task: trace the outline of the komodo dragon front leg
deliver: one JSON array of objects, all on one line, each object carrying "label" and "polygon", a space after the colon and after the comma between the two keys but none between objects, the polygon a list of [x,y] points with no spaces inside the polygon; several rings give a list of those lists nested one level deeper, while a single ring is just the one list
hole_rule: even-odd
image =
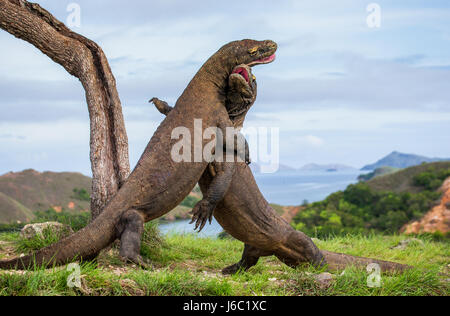
[{"label": "komodo dragon front leg", "polygon": [[194,230],[198,228],[199,233],[203,228],[208,220],[211,225],[214,210],[223,198],[228,190],[235,172],[235,163],[224,162],[219,164],[214,177],[203,199],[195,205],[192,211],[193,216],[189,224],[196,223]]}]

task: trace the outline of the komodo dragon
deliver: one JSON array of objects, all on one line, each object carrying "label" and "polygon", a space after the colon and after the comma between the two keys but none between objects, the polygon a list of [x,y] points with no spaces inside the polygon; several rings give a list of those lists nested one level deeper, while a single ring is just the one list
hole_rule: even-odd
[{"label": "komodo dragon", "polygon": [[[206,127],[217,127],[223,130],[233,126],[225,107],[226,92],[229,76],[236,65],[243,64],[250,66],[271,63],[275,58],[277,43],[270,41],[241,40],[226,44],[207,60],[194,77],[177,101],[175,107],[160,125],[152,137],[136,166],[126,181],[97,218],[83,229],[56,243],[24,257],[0,261],[0,268],[27,268],[34,265],[63,264],[76,259],[91,257],[110,244],[118,237],[121,241],[120,255],[130,261],[141,264],[142,260],[139,254],[144,222],[157,218],[173,209],[189,194],[209,164],[204,158],[197,162],[191,156],[191,161],[174,162],[171,158],[171,151],[177,140],[170,137],[176,127],[185,127],[195,136],[195,120],[202,119],[202,134]],[[195,138],[191,145],[191,152],[195,153],[197,144]],[[201,139],[202,148],[211,141]]]},{"label": "komodo dragon", "polygon": [[[274,255],[286,264],[292,267],[307,263],[317,266],[326,264],[330,270],[339,270],[352,265],[361,267],[365,267],[370,263],[378,263],[382,271],[401,271],[410,267],[397,263],[354,256],[326,251],[320,251],[308,236],[301,232],[294,229],[282,218],[276,212],[263,197],[255,181],[250,168],[244,163],[236,163],[237,167],[231,172],[226,171],[232,169],[226,165],[230,163],[216,161],[211,163],[200,179],[199,184],[204,196],[203,200],[194,207],[192,220],[197,222],[194,230],[198,227],[203,228],[208,218],[210,222],[212,214],[223,228],[232,236],[245,243],[243,254],[239,262],[223,269],[223,274],[233,274],[240,270],[246,270],[257,263],[260,257]],[[257,87],[255,78],[251,74],[251,70],[247,67],[247,76],[239,76],[241,67],[245,69],[244,65],[235,68],[230,76],[226,107],[229,111],[235,114],[230,116],[237,129],[241,127],[246,114],[256,99]],[[173,109],[165,102],[153,97],[152,101],[161,113],[166,115]],[[211,209],[198,208],[203,204],[215,203],[214,214]],[[211,191],[221,193],[211,198]],[[232,177],[231,183],[227,178]]]}]

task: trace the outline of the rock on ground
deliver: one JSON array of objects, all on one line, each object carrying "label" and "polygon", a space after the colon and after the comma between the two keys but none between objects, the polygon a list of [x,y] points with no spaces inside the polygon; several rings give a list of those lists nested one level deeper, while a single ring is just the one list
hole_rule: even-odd
[{"label": "rock on ground", "polygon": [[397,249],[402,250],[406,249],[409,245],[413,244],[417,244],[421,246],[424,246],[424,242],[422,240],[415,238],[411,238],[409,239],[403,240],[399,242],[396,246],[389,248],[392,249]]},{"label": "rock on ground", "polygon": [[66,225],[56,222],[47,222],[43,223],[28,224],[21,230],[20,234],[22,238],[27,239],[31,239],[37,236],[44,237],[44,230],[49,230],[56,234],[61,238],[70,235],[73,231],[70,226]]},{"label": "rock on ground", "polygon": [[325,272],[314,276],[315,281],[320,285],[318,286],[325,288],[331,285],[332,280],[333,282],[334,277],[331,273]]}]

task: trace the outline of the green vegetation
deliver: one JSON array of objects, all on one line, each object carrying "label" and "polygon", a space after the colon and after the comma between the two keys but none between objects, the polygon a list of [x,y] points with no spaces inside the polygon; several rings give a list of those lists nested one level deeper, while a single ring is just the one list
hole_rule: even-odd
[{"label": "green vegetation", "polygon": [[[115,251],[106,251],[97,263],[81,263],[81,288],[67,288],[67,279],[72,272],[65,267],[57,267],[45,270],[37,267],[30,271],[16,273],[0,271],[0,295],[167,295],[251,295],[371,295],[375,296],[392,295],[430,295],[445,296],[450,295],[449,283],[443,280],[449,277],[439,276],[438,272],[444,272],[450,256],[450,246],[448,242],[437,242],[427,238],[421,238],[424,244],[412,243],[404,250],[390,249],[407,237],[401,236],[347,236],[317,241],[318,246],[322,249],[395,261],[412,265],[418,267],[401,274],[382,274],[380,287],[371,288],[367,286],[368,272],[348,267],[344,273],[338,272],[333,275],[333,280],[328,286],[324,286],[316,281],[314,277],[323,271],[311,267],[292,269],[282,264],[274,257],[262,258],[259,263],[248,271],[232,276],[224,276],[219,273],[222,268],[239,260],[244,245],[236,240],[199,238],[194,235],[172,235],[167,237],[163,243],[153,244],[144,256],[152,260],[154,268],[144,269],[120,262]],[[18,234],[0,234],[0,241],[17,242]]]},{"label": "green vegetation", "polygon": [[91,218],[90,212],[82,212],[72,213],[64,211],[60,212],[56,212],[53,208],[48,210],[35,212],[36,218],[36,222],[42,222],[55,221],[64,224],[68,225],[75,231],[79,230],[86,226],[89,222]]},{"label": "green vegetation", "polygon": [[401,193],[406,192],[415,193],[419,192],[425,188],[415,185],[414,181],[414,177],[424,172],[427,172],[431,170],[434,172],[438,172],[442,170],[450,170],[450,162],[446,161],[447,162],[439,162],[423,164],[405,169],[403,169],[397,172],[374,178],[366,182],[370,188],[376,191],[392,191],[397,193]]},{"label": "green vegetation", "polygon": [[183,206],[187,207],[192,208],[196,205],[199,200],[200,202],[200,198],[197,197],[192,195],[188,195],[181,203],[180,205]]},{"label": "green vegetation", "polygon": [[54,230],[46,228],[42,232],[42,236],[37,234],[33,238],[29,239],[23,238],[18,238],[15,244],[15,248],[16,252],[21,253],[28,253],[43,248],[59,241],[61,238],[60,234],[57,234]]},{"label": "green vegetation", "polygon": [[15,232],[19,231],[23,228],[25,224],[21,223],[14,223],[12,224],[0,224],[0,233],[3,232]]},{"label": "green vegetation", "polygon": [[420,186],[426,189],[426,190],[433,191],[438,189],[446,178],[450,177],[450,169],[445,169],[437,170],[430,168],[429,170],[421,173],[413,177],[414,184],[417,186]]},{"label": "green vegetation", "polygon": [[144,232],[142,237],[141,248],[141,254],[143,257],[150,258],[155,255],[159,255],[161,247],[164,245],[164,240],[158,228],[158,221],[150,221],[145,224],[144,228]]},{"label": "green vegetation", "polygon": [[[53,209],[49,209],[45,211],[38,211],[34,213],[34,220],[30,223],[41,223],[45,222],[54,221],[64,224],[69,225],[75,232],[86,226],[89,222],[91,217],[90,212],[80,212],[74,213],[65,211],[57,212]],[[20,231],[27,223],[15,223],[13,224],[0,224],[0,232],[9,232]]]},{"label": "green vegetation", "polygon": [[90,196],[89,192],[85,189],[81,188],[83,189],[74,188],[73,191],[75,195],[72,197],[81,201],[90,201]]},{"label": "green vegetation", "polygon": [[430,167],[419,173],[415,174],[411,179],[417,193],[403,192],[399,193],[391,191],[377,191],[371,188],[370,183],[360,183],[348,186],[346,190],[333,193],[323,201],[312,203],[294,217],[293,226],[309,235],[321,237],[351,233],[363,233],[378,232],[391,234],[399,231],[402,226],[412,220],[421,218],[439,200],[441,193],[435,191],[450,174],[450,169],[437,169]]}]

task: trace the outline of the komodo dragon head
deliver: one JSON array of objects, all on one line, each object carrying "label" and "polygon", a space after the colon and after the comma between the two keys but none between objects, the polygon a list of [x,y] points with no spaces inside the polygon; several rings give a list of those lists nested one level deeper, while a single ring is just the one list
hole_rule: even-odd
[{"label": "komodo dragon head", "polygon": [[268,64],[275,60],[275,53],[277,49],[277,44],[270,40],[260,41],[245,39],[246,40],[232,42],[225,45],[219,50],[223,52],[222,56],[228,56],[232,55],[236,57],[229,59],[225,59],[224,64],[224,68],[228,70],[227,75],[229,79],[224,81],[229,84],[226,90],[226,107],[230,118],[233,122],[236,128],[242,127],[246,114],[255,101],[257,94],[257,88],[256,79],[252,72],[251,67],[261,64]]},{"label": "komodo dragon head", "polygon": [[[259,41],[248,39],[231,42],[223,46],[203,65],[202,78],[206,82],[212,83],[218,93],[226,100],[230,88],[237,87],[232,83],[242,84],[243,82],[234,81],[240,76],[246,81],[250,88],[248,91],[252,91],[252,86],[254,79],[250,67],[258,65],[272,63],[275,59],[275,53],[277,49],[277,44],[270,40]],[[207,88],[203,89],[203,85],[201,90],[211,92]]]},{"label": "komodo dragon head", "polygon": [[215,64],[220,63],[222,67],[227,68],[229,75],[236,65],[244,64],[252,67],[261,64],[268,64],[275,60],[275,53],[277,49],[277,44],[270,40],[259,41],[255,40],[245,39],[244,40],[231,42],[221,47],[217,53],[212,58]]}]

